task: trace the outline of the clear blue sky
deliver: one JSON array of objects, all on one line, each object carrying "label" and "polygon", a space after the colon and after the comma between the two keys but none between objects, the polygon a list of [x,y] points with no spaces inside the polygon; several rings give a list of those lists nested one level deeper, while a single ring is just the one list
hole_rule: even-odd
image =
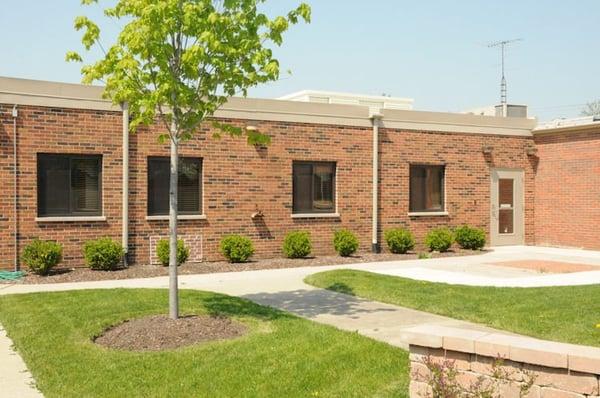
[{"label": "clear blue sky", "polygon": [[[506,0],[502,1],[464,0],[459,1],[441,0],[308,0],[313,8],[313,24],[294,26],[282,48],[277,51],[284,70],[292,69],[292,76],[251,91],[251,96],[274,97],[302,89],[316,89],[375,94],[387,93],[395,96],[415,98],[416,110],[456,111],[496,103],[499,99],[499,52],[485,47],[486,43],[502,39],[521,38],[525,40],[508,50],[507,69],[510,102],[529,104],[531,113],[543,119],[577,116],[583,103],[600,98],[600,0]],[[79,0],[22,0],[3,5],[0,11],[0,35],[3,39],[1,48],[0,75],[70,82],[80,82],[79,65],[63,62],[66,50],[79,49],[79,34],[72,29],[73,17],[84,13],[97,20],[101,14],[98,8],[81,7]],[[288,11],[299,1],[270,0],[269,13]],[[116,23],[102,24],[106,45],[120,28]],[[100,0],[101,6],[114,3]]]}]

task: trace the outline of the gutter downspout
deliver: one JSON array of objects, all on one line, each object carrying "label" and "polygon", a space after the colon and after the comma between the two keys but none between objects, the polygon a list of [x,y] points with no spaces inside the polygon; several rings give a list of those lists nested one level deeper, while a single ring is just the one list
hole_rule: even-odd
[{"label": "gutter downspout", "polygon": [[381,249],[378,240],[378,219],[379,215],[378,204],[379,176],[379,128],[383,115],[377,113],[370,116],[373,127],[372,142],[372,151],[373,149],[372,157],[373,161],[372,168],[372,178],[373,182],[372,197],[372,253],[379,253]]},{"label": "gutter downspout", "polygon": [[14,162],[13,167],[14,177],[13,183],[14,207],[13,212],[14,210],[14,271],[20,271],[19,257],[18,236],[19,227],[18,212],[18,163],[17,146],[18,134],[17,125],[18,111],[16,103],[12,108],[13,128],[13,160]]},{"label": "gutter downspout", "polygon": [[127,102],[121,103],[122,111],[122,243],[125,253],[123,258],[124,266],[128,267],[128,247],[129,239],[128,241],[129,227],[128,207],[129,185],[129,106]]}]

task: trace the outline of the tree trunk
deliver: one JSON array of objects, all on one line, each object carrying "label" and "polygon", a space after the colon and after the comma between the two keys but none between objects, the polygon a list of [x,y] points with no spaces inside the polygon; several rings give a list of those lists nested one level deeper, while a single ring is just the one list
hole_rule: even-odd
[{"label": "tree trunk", "polygon": [[178,204],[178,139],[174,133],[175,130],[172,127],[170,155],[170,179],[169,202],[170,206],[169,211],[169,317],[172,319],[178,319],[179,315],[178,290],[177,247],[177,226]]}]

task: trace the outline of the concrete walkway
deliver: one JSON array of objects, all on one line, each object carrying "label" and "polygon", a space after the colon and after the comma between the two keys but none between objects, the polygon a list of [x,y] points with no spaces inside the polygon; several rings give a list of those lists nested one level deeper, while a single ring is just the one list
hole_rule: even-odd
[{"label": "concrete walkway", "polygon": [[[399,275],[404,272],[408,275],[416,269],[420,272],[418,279],[435,279],[443,275],[447,281],[453,278],[459,282],[468,282],[468,278],[488,278],[502,280],[516,284],[525,279],[538,280],[546,276],[533,271],[489,265],[490,262],[530,259],[543,259],[594,264],[600,265],[600,253],[541,248],[513,247],[498,249],[482,255],[424,260],[399,261],[335,266],[253,271],[232,273],[180,276],[180,288],[212,291],[246,298],[261,304],[284,310],[315,321],[349,331],[355,331],[361,334],[406,349],[408,335],[403,331],[418,326],[449,326],[462,329],[508,334],[479,325],[397,306],[374,302],[305,285],[302,279],[313,273],[336,269],[353,269]],[[90,289],[137,288],[168,288],[168,277],[39,285],[0,285],[0,295],[24,293]],[[0,386],[12,380],[14,385],[19,384],[25,389],[28,375],[19,371],[24,367],[10,366],[5,372],[0,369]],[[596,276],[586,272],[580,279],[574,278],[574,282],[600,283]],[[7,353],[0,350],[0,363],[4,363]],[[0,346],[8,340],[0,334]],[[26,390],[13,396],[25,396]]]},{"label": "concrete walkway", "polygon": [[35,383],[25,364],[19,354],[12,349],[12,342],[7,336],[5,330],[0,326],[0,397],[7,397],[32,398],[39,398],[43,396],[34,386]]},{"label": "concrete walkway", "polygon": [[[287,311],[302,317],[350,331],[355,331],[359,333],[403,348],[407,346],[401,330],[419,325],[449,326],[477,330],[494,331],[483,326],[406,308],[362,299],[306,285],[303,280],[306,276],[324,270],[343,267],[332,267],[304,268],[198,275],[186,275],[180,277],[180,288],[216,292],[248,299],[258,303]],[[136,288],[168,288],[168,277],[154,278],[41,285],[14,285],[0,290],[0,295],[25,293],[93,289]]]},{"label": "concrete walkway", "polygon": [[[593,251],[526,246],[496,247],[494,251],[483,255],[457,258],[423,260],[417,264],[413,261],[400,264],[393,268],[385,267],[372,271],[377,273],[425,281],[475,286],[518,287],[574,286],[600,284],[600,252]],[[493,264],[520,260],[560,262],[564,263],[583,264],[598,267],[598,270],[561,274],[544,274],[534,271]]]}]

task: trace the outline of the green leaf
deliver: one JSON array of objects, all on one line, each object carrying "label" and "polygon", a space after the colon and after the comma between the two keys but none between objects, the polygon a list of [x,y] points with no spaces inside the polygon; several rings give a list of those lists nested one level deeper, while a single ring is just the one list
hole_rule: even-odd
[{"label": "green leaf", "polygon": [[[272,47],[281,45],[285,31],[301,20],[308,22],[311,16],[310,6],[303,3],[285,15],[271,18],[257,10],[265,0],[224,0],[220,2],[208,0],[116,0],[114,6],[104,9],[104,15],[123,26],[115,42],[104,48],[104,56],[97,61],[82,67],[82,79],[84,83],[105,82],[105,97],[118,104],[126,100],[129,104],[131,117],[130,126],[133,132],[137,128],[153,124],[163,129],[158,135],[160,141],[164,143],[173,135],[183,141],[191,139],[200,128],[233,95],[247,95],[249,88],[278,79],[280,71],[279,61],[273,56]],[[235,137],[246,135],[249,145],[267,145],[270,141],[269,137],[257,131],[218,122],[210,133],[217,139],[223,133]],[[100,32],[98,25],[86,16],[75,18],[74,29],[83,32],[81,41],[87,51],[99,44]],[[80,53],[71,51],[66,54],[66,60],[82,62]],[[82,0],[83,5],[95,4],[97,0]],[[169,131],[173,121],[175,128]]]},{"label": "green leaf", "polygon": [[69,51],[66,53],[65,60],[68,62],[83,62],[81,55],[74,51]]}]

